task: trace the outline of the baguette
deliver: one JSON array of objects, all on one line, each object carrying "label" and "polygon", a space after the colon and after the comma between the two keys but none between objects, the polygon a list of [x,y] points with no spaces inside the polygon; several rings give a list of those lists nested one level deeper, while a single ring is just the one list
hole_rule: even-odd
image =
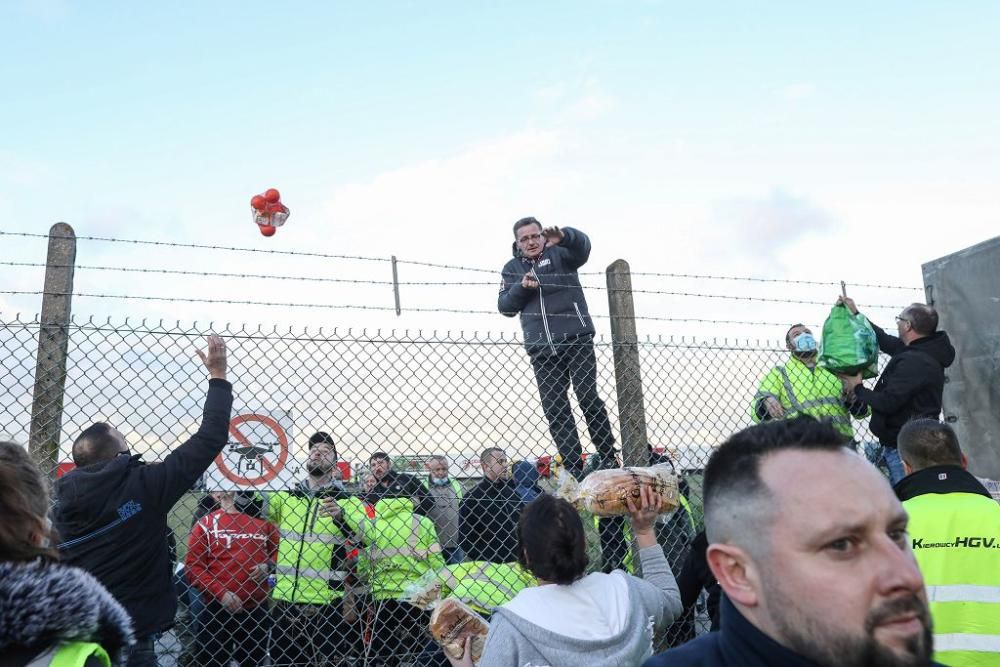
[{"label": "baguette", "polygon": [[640,497],[640,486],[651,486],[661,499],[660,513],[668,513],[678,508],[678,482],[671,468],[665,464],[656,466],[612,469],[595,471],[579,482],[567,475],[557,495],[569,501],[579,510],[585,510],[597,516],[606,517],[625,515],[629,514],[626,500],[630,497],[637,501]]},{"label": "baguette", "polygon": [[461,601],[454,598],[446,598],[438,603],[431,615],[429,628],[432,636],[442,649],[452,658],[459,659],[463,657],[466,637],[472,635],[471,655],[474,662],[478,662],[481,657],[489,627],[488,622]]}]

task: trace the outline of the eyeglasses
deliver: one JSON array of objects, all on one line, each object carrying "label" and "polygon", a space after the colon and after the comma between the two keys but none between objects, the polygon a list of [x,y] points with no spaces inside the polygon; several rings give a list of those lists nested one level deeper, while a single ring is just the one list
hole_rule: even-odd
[{"label": "eyeglasses", "polygon": [[900,316],[896,316],[894,320],[898,323],[906,322],[904,323],[910,323],[910,319]]},{"label": "eyeglasses", "polygon": [[527,235],[520,238],[518,240],[519,243],[524,244],[530,241],[536,241],[542,239],[543,235],[539,233],[534,233],[536,234]]}]

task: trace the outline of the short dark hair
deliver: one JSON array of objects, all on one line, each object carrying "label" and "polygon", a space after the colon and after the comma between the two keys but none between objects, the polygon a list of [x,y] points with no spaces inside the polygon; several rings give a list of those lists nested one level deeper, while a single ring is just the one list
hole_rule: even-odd
[{"label": "short dark hair", "polygon": [[[48,527],[45,519],[49,509],[49,483],[23,446],[10,442],[0,442],[0,516],[4,517],[0,525],[0,561],[21,562],[32,561],[40,557],[49,560],[58,560],[58,554],[52,545],[58,541],[54,531]],[[31,537],[33,532],[49,539],[50,546],[38,546]]]},{"label": "short dark hair", "polygon": [[957,435],[950,425],[930,418],[921,418],[907,422],[900,431],[897,442],[900,457],[916,471],[922,470],[929,467],[943,465],[962,466],[962,452]]},{"label": "short dark hair", "polygon": [[72,454],[74,462],[78,467],[84,467],[115,458],[119,453],[119,445],[112,435],[113,428],[105,422],[96,422],[84,430],[75,440],[72,447]]},{"label": "short dark hair", "polygon": [[328,444],[331,448],[336,459],[338,453],[335,442],[329,433],[320,431],[313,434],[309,439],[308,444],[308,449],[311,450],[317,444],[321,443]]},{"label": "short dark hair", "polygon": [[584,575],[589,561],[586,551],[586,539],[583,524],[578,512],[569,502],[543,492],[527,505],[522,511],[517,530],[518,540],[518,559],[521,565],[539,579],[557,584],[570,585]]},{"label": "short dark hair", "polygon": [[383,460],[387,461],[391,463],[391,457],[386,453],[382,451],[377,451],[372,453],[369,459],[369,463],[376,460]]},{"label": "short dark hair", "polygon": [[786,332],[785,337],[785,343],[790,345],[791,341],[789,337],[792,331],[796,328],[801,327],[805,327],[805,325],[801,323],[797,323],[790,326]]},{"label": "short dark hair", "polygon": [[505,455],[505,451],[499,447],[491,446],[483,450],[480,455],[480,463],[482,464],[488,456],[495,456],[495,454]]},{"label": "short dark hair", "polygon": [[904,315],[909,321],[914,331],[921,335],[930,335],[936,332],[939,324],[939,318],[936,309],[928,305],[919,303],[913,303],[905,309]]},{"label": "short dark hair", "polygon": [[517,237],[518,231],[521,228],[530,225],[537,225],[541,231],[542,225],[536,218],[532,217],[526,217],[519,220],[515,223],[514,222],[513,231],[515,238]]},{"label": "short dark hair", "polygon": [[793,419],[768,422],[747,428],[734,434],[713,453],[705,467],[703,487],[706,529],[710,542],[731,542],[738,535],[748,543],[761,533],[762,522],[769,518],[770,493],[760,474],[761,462],[767,456],[781,451],[798,450],[823,452],[848,451],[850,440],[834,428],[830,420],[819,421],[807,415]]}]

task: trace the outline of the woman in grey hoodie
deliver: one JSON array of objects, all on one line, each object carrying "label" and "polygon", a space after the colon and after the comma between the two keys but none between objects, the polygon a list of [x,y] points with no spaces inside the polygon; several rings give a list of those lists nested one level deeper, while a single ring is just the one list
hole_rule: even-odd
[{"label": "woman in grey hoodie", "polygon": [[[667,626],[682,613],[679,591],[666,559],[654,536],[659,497],[645,486],[638,501],[629,500],[631,522],[643,574],[642,580],[622,572],[584,574],[588,563],[582,519],[570,503],[542,493],[523,510],[518,527],[520,563],[538,579],[538,586],[522,590],[514,599],[495,610],[479,667],[549,667],[624,666],[639,665],[653,653],[653,632]],[[468,648],[464,659],[451,661],[454,667],[471,667]]]}]

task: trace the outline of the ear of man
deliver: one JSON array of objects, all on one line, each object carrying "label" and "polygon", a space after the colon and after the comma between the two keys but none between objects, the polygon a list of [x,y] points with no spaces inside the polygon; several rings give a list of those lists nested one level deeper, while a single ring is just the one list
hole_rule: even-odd
[{"label": "ear of man", "polygon": [[708,547],[706,555],[709,566],[713,574],[728,597],[734,602],[747,607],[753,607],[759,604],[760,577],[755,564],[747,552],[737,546],[726,544],[712,544]]}]

